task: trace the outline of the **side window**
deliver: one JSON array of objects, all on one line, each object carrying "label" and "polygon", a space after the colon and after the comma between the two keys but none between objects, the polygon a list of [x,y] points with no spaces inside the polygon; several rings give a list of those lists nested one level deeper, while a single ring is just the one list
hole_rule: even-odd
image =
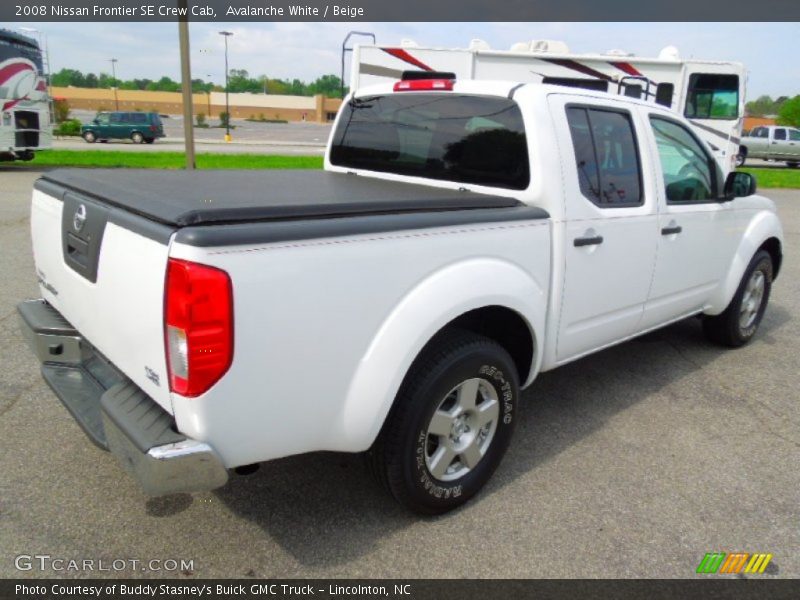
[{"label": "side window", "polygon": [[793,130],[789,130],[789,139],[792,141],[800,141],[800,130],[796,130],[792,129]]},{"label": "side window", "polygon": [[120,113],[114,112],[116,113],[111,113],[111,117],[110,120],[112,124],[118,124],[122,123],[122,113]]},{"label": "side window", "polygon": [[787,134],[786,129],[776,129],[774,132],[774,139],[777,140],[786,140],[787,138]]},{"label": "side window", "polygon": [[769,131],[767,128],[761,127],[763,128],[759,128],[758,135],[757,137],[767,139],[769,136]]},{"label": "side window", "polygon": [[641,172],[637,147],[632,122],[628,113],[597,108],[567,107],[567,117],[574,148],[579,182],[582,195],[601,207],[614,207],[638,205],[642,203],[641,184]]},{"label": "side window", "polygon": [[713,74],[703,74],[695,73],[690,75],[684,116],[689,118],[731,120],[739,118],[739,77],[735,75]]},{"label": "side window", "polygon": [[107,113],[101,113],[97,115],[96,119],[99,125],[108,125],[110,121],[110,115]]},{"label": "side window", "polygon": [[663,173],[667,199],[669,203],[693,202],[710,200],[716,198],[716,175],[712,167],[712,160],[699,142],[683,125],[657,117],[651,117],[650,121],[655,137]]},{"label": "side window", "polygon": [[132,113],[130,114],[131,122],[138,124],[142,124],[147,122],[147,115],[146,115],[142,113]]}]

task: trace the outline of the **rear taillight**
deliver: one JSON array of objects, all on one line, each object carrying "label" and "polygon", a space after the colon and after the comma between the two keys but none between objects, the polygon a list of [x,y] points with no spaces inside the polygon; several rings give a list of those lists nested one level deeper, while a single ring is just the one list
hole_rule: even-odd
[{"label": "rear taillight", "polygon": [[170,387],[171,391],[191,398],[203,394],[222,377],[231,365],[233,352],[233,305],[231,280],[226,272],[216,268],[183,260],[169,259],[165,290],[165,340]]},{"label": "rear taillight", "polygon": [[451,79],[420,79],[416,80],[405,80],[397,82],[393,88],[394,92],[407,91],[432,91],[437,90],[452,91],[454,86],[455,81]]},{"label": "rear taillight", "polygon": [[150,129],[151,132],[155,132],[157,131],[157,127],[154,125],[150,125],[149,129]]}]

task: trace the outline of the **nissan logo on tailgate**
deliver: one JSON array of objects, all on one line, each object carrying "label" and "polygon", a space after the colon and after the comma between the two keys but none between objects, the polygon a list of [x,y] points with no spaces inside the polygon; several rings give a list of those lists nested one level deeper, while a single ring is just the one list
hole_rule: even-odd
[{"label": "nissan logo on tailgate", "polygon": [[86,208],[84,204],[81,204],[74,214],[73,221],[73,227],[76,232],[80,232],[83,227],[86,220]]}]

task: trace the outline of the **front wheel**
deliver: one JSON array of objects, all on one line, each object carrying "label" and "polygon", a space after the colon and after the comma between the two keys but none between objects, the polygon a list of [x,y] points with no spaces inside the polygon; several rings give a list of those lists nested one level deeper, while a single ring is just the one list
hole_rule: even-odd
[{"label": "front wheel", "polygon": [[746,161],[746,154],[740,151],[740,152],[736,154],[735,159],[735,165],[737,168],[740,167],[744,166],[744,165]]},{"label": "front wheel", "polygon": [[459,331],[450,333],[430,345],[413,364],[397,396],[394,408],[368,455],[373,472],[399,502],[414,511],[425,514],[440,514],[462,505],[478,492],[493,474],[507,449],[516,423],[519,388],[518,376],[512,359],[498,343],[480,335]]},{"label": "front wheel", "polygon": [[800,166],[800,162],[794,161],[787,161],[787,166],[791,168],[797,168]]},{"label": "front wheel", "polygon": [[744,274],[736,293],[725,311],[719,315],[704,317],[703,326],[706,336],[715,343],[732,347],[739,347],[750,341],[755,334],[762,319],[768,303],[773,277],[773,266],[771,257],[768,252],[761,250],[755,254]]},{"label": "front wheel", "polygon": [[88,143],[94,143],[97,139],[95,134],[91,131],[87,131],[83,133],[83,139]]}]

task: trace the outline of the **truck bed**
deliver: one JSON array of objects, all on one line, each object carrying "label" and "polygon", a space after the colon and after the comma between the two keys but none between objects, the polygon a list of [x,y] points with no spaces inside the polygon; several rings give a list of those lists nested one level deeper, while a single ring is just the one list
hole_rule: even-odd
[{"label": "truck bed", "polygon": [[57,197],[64,191],[78,192],[112,206],[167,226],[180,227],[267,221],[354,216],[508,208],[523,206],[517,199],[397,182],[318,170],[279,170],[257,171],[219,170],[178,171],[94,169],[90,170],[62,169],[45,173],[35,187]]}]

